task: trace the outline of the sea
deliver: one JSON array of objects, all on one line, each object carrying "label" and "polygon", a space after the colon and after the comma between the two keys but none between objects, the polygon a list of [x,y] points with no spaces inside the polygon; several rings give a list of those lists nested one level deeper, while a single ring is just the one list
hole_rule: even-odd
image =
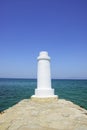
[{"label": "sea", "polygon": [[[1,112],[11,107],[19,102],[24,99],[30,99],[31,96],[34,95],[35,88],[37,87],[37,80],[35,79],[14,79],[0,78],[0,112]],[[52,79],[52,88],[56,89],[55,90],[55,94],[58,95],[59,99],[65,99],[71,101],[76,104],[86,109],[87,109],[87,80],[82,80],[84,79],[80,80],[66,79]]]}]

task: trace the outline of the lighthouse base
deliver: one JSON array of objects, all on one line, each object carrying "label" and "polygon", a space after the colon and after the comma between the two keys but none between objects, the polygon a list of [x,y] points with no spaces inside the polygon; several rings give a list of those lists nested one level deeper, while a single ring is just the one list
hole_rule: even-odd
[{"label": "lighthouse base", "polygon": [[40,98],[46,98],[55,97],[59,97],[56,95],[54,95],[54,89],[35,89],[35,95],[31,96],[33,97]]},{"label": "lighthouse base", "polygon": [[58,101],[58,96],[56,95],[48,97],[37,97],[36,95],[32,95],[34,96],[31,96],[31,100],[33,101],[42,103],[47,102],[54,102]]}]

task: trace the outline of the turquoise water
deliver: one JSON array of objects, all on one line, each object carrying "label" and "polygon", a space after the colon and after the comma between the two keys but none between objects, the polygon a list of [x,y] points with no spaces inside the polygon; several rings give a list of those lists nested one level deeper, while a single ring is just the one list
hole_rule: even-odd
[{"label": "turquoise water", "polygon": [[[0,111],[2,111],[12,106],[18,102],[24,99],[27,99],[31,97],[34,93],[34,91],[37,85],[36,84],[36,80],[34,79],[0,79]],[[77,104],[86,109],[87,109],[87,80],[52,80],[52,86],[55,90],[55,94],[59,96],[59,98],[61,98],[69,100]]]}]

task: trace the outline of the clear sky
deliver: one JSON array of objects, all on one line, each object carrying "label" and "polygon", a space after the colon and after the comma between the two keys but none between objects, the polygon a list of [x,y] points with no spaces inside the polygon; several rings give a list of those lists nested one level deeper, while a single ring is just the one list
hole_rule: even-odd
[{"label": "clear sky", "polygon": [[0,3],[0,77],[3,78],[36,78],[37,66],[37,59],[36,59],[39,54],[40,51],[48,51],[49,55],[51,58],[51,70],[52,78],[83,78],[87,79],[87,0],[1,0]]}]

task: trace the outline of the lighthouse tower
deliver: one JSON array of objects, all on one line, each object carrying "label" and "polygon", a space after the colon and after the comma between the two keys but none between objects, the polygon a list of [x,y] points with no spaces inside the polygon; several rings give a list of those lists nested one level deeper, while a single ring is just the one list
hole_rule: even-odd
[{"label": "lighthouse tower", "polygon": [[48,52],[44,51],[43,51],[41,52],[40,52],[39,56],[37,58],[38,63],[37,74],[37,88],[35,90],[35,95],[34,95],[31,97],[44,98],[57,97],[57,95],[54,95],[54,89],[51,88],[51,79],[50,64],[50,57],[48,56]]}]

